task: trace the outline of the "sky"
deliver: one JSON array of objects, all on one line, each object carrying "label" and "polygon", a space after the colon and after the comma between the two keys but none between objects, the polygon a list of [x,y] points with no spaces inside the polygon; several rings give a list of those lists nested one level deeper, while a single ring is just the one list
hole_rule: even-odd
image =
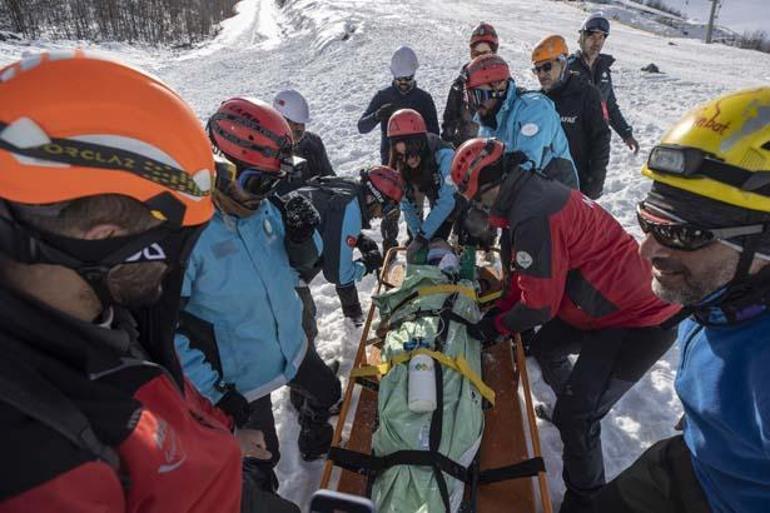
[{"label": "sky", "polygon": [[[770,0],[721,0],[722,5],[718,12],[718,24],[725,26],[739,33],[746,31],[763,30],[770,35]],[[687,16],[698,20],[707,21],[710,12],[711,0],[664,0],[668,5],[681,11]]]}]

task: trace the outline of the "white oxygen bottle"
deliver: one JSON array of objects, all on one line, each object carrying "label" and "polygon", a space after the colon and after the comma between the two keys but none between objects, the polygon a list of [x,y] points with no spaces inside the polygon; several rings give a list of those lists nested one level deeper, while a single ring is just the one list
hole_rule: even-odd
[{"label": "white oxygen bottle", "polygon": [[434,360],[429,356],[422,354],[415,356],[410,360],[408,370],[408,407],[410,411],[417,413],[433,412],[436,408],[436,390]]}]

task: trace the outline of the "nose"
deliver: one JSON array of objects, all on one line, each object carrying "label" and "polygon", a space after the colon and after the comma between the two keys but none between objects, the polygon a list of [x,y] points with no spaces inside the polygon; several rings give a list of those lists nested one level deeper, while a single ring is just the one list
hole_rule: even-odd
[{"label": "nose", "polygon": [[655,258],[669,256],[669,250],[664,246],[657,242],[657,241],[652,234],[646,234],[639,247],[639,254],[644,258],[651,261]]}]

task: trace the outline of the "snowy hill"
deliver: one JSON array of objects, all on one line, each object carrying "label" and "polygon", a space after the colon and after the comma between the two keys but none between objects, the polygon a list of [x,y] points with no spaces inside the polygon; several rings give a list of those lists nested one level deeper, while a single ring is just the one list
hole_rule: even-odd
[{"label": "snowy hill", "polygon": [[[537,83],[529,71],[531,47],[546,34],[562,33],[573,48],[576,44],[577,30],[586,13],[571,4],[538,0],[448,0],[436,3],[417,0],[286,0],[282,9],[272,0],[244,0],[238,7],[238,15],[225,22],[223,31],[211,42],[194,50],[178,51],[131,47],[123,44],[101,45],[97,49],[152,71],[178,90],[194,108],[202,120],[209,116],[223,99],[237,94],[270,100],[278,90],[291,86],[303,92],[310,102],[313,130],[323,137],[337,173],[349,174],[378,160],[379,130],[363,137],[357,133],[356,122],[375,92],[390,82],[388,67],[391,52],[404,43],[413,46],[419,56],[418,84],[432,93],[441,113],[450,84],[468,56],[466,43],[472,27],[483,20],[494,24],[501,38],[500,54],[508,60],[518,83],[533,89]],[[643,149],[638,156],[631,155],[615,134],[605,194],[600,203],[638,235],[633,208],[650,185],[638,172],[650,149],[667,127],[687,109],[727,90],[770,83],[770,55],[717,45],[707,46],[696,40],[665,37],[615,22],[605,50],[615,56],[614,81],[619,102]],[[608,478],[614,476],[655,441],[671,434],[681,411],[672,387],[679,353],[674,349],[621,401],[603,423],[603,437]],[[283,454],[279,469],[283,494],[305,505],[320,479],[322,463],[302,463],[295,449],[298,429],[285,389],[273,394]],[[319,312],[319,350],[323,359],[343,359],[342,374],[348,372],[360,332],[343,320],[333,286],[318,279],[312,284]],[[562,493],[559,434],[545,422],[540,426],[552,491],[557,507]],[[11,61],[25,52],[73,45],[72,43],[34,42],[0,42],[0,65]],[[550,402],[554,399],[532,360],[531,375],[537,400]],[[639,70],[653,61],[664,73],[652,75]],[[369,276],[360,288],[363,298],[375,283]],[[378,228],[370,234],[379,240]]]}]

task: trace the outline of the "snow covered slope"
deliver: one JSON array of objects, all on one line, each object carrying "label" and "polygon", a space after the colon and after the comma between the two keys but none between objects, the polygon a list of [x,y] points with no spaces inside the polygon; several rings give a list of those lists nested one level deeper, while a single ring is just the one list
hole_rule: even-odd
[{"label": "snow covered slope", "polygon": [[[308,97],[313,121],[309,128],[322,136],[338,173],[351,174],[361,167],[378,162],[379,129],[366,136],[358,135],[355,123],[375,92],[390,82],[388,67],[391,52],[404,43],[414,47],[422,64],[417,74],[418,84],[433,94],[441,113],[449,85],[467,58],[466,40],[473,26],[483,19],[495,25],[501,38],[500,53],[509,61],[517,81],[528,88],[537,86],[530,72],[529,53],[534,44],[547,33],[561,33],[573,47],[585,12],[566,3],[538,0],[287,0],[281,10],[270,0],[244,0],[217,39],[199,48],[182,52],[131,47],[121,44],[101,45],[98,49],[145,68],[169,82],[191,103],[202,120],[209,116],[223,99],[237,94],[270,100],[279,89],[295,87]],[[731,89],[770,83],[770,55],[716,45],[707,46],[695,40],[665,38],[616,23],[605,49],[618,59],[613,69],[619,102],[643,149],[637,157],[631,154],[614,134],[606,192],[600,203],[636,234],[634,207],[650,185],[638,172],[649,150],[665,129],[688,108]],[[670,435],[681,410],[672,388],[679,353],[672,349],[617,406],[603,423],[603,438],[608,478],[614,476],[657,439]],[[322,463],[302,463],[296,451],[298,428],[285,390],[273,394],[283,447],[279,471],[284,495],[305,504],[319,482]],[[341,358],[347,374],[360,331],[344,322],[333,287],[319,279],[312,285],[319,311],[319,351],[325,359]],[[563,491],[560,460],[561,444],[557,431],[545,422],[541,427],[547,465],[557,506]],[[73,45],[40,41],[25,44],[0,42],[0,63],[7,63],[27,51]],[[534,360],[530,367],[537,401],[553,401],[552,393],[542,381]],[[658,65],[664,74],[650,75],[639,70],[651,61]],[[362,297],[375,285],[370,276],[361,285]],[[379,240],[379,229],[371,232]]]}]

